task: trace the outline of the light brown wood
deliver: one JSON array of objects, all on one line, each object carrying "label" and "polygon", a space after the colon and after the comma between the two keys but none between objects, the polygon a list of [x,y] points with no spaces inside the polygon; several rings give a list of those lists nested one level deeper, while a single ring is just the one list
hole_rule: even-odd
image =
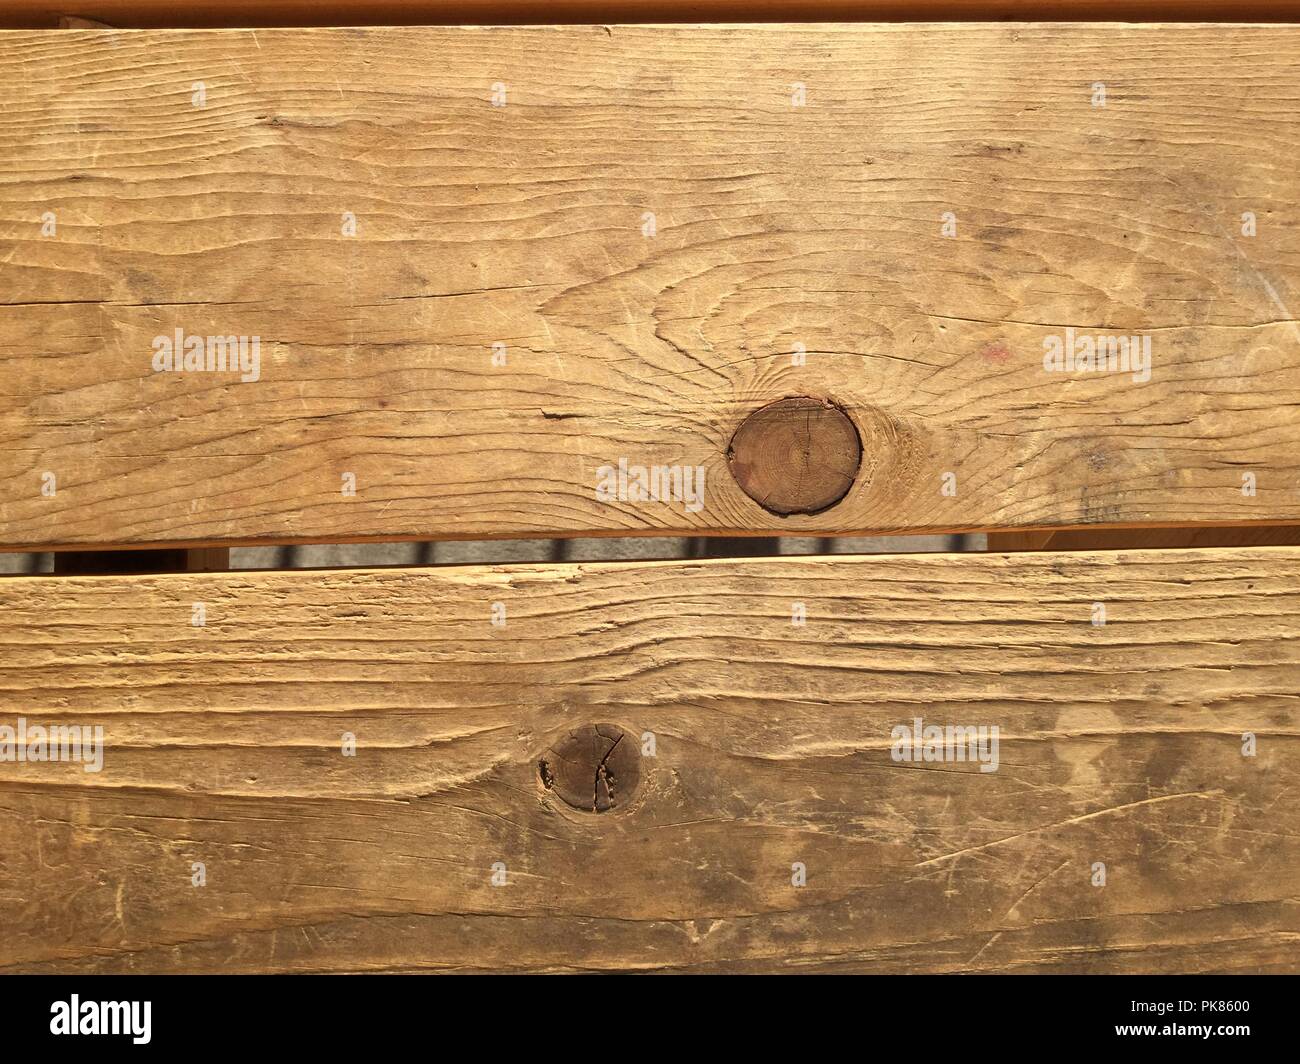
[{"label": "light brown wood", "polygon": [[[0,721],[105,727],[103,771],[62,763],[0,764],[0,968],[7,971],[245,971],[434,970],[1295,971],[1300,930],[1300,549],[892,557],[0,580]],[[655,739],[655,757],[641,756],[638,781],[599,814],[570,807],[541,766],[571,734],[595,723]],[[894,761],[890,733],[917,717],[936,724],[1000,726],[1000,766]],[[1257,736],[1256,756],[1242,756],[1243,732]],[[343,733],[356,735],[356,757],[341,755]],[[1107,866],[1106,886],[1090,885],[1095,862]],[[195,602],[206,604],[206,626],[191,626]],[[205,864],[206,886],[191,886],[194,862]],[[506,886],[490,885],[496,863],[506,866]],[[792,886],[794,864],[805,865],[806,886]]]},{"label": "light brown wood", "polygon": [[[1300,521],[1300,226],[1300,27],[1072,25],[864,26],[14,32],[0,36],[0,224],[9,243],[0,257],[0,542],[10,548],[544,535],[848,533]],[[745,495],[726,470],[726,445],[747,414],[792,394],[831,398],[853,417],[869,460],[845,501],[816,516],[771,515]],[[1046,373],[1043,345],[1068,329],[1150,337],[1152,375]],[[619,461],[703,469],[705,505],[596,498],[599,469]],[[154,338],[259,336],[260,374],[153,372]],[[1257,236],[1242,236],[1243,213],[1256,215]]]}]

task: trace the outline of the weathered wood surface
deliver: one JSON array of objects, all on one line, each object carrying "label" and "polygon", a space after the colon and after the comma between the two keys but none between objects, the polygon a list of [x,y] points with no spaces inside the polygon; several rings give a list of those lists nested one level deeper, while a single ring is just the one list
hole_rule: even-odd
[{"label": "weathered wood surface", "polygon": [[[11,32],[0,36],[0,542],[11,548],[617,533],[876,532],[1300,520],[1300,248],[1300,27],[1016,25]],[[843,502],[816,516],[777,516],[747,497],[727,471],[726,445],[748,413],[791,394],[833,399],[854,418],[864,447],[860,478]],[[1152,377],[1044,372],[1044,342],[1068,328],[1150,336]],[[153,372],[153,338],[183,334],[260,336],[260,375]],[[596,498],[597,470],[618,461],[704,468],[705,505]],[[1093,106],[1093,81],[1106,83],[1106,107]]]},{"label": "weathered wood surface", "polygon": [[[1294,971],[1300,967],[1300,550],[1265,548],[1133,553],[928,556],[415,570],[203,574],[0,580],[0,723],[103,724],[107,742],[101,773],[66,764],[0,764],[0,970],[89,970],[806,969],[889,971]],[[1000,767],[893,761],[890,730],[919,716],[929,723],[1000,726]],[[582,812],[581,737],[614,778],[609,812]],[[632,794],[612,749],[619,732],[657,738]],[[357,757],[341,756],[342,733],[356,734]],[[207,886],[191,886],[192,862],[206,864]],[[1094,862],[1107,864],[1106,886],[1089,885]],[[1256,733],[1257,756],[1242,757],[1242,733]],[[206,603],[206,627],[190,626],[194,602]],[[1094,602],[1107,604],[1107,625],[1089,624]],[[490,885],[495,862],[507,866],[507,886]],[[791,885],[793,863],[806,865],[807,886]],[[791,625],[793,602],[805,603],[806,625]],[[493,602],[505,605],[505,627],[490,624]]]}]

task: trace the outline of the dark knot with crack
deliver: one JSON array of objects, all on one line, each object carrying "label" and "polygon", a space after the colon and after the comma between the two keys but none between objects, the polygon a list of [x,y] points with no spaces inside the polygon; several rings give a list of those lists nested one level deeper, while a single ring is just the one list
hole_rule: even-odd
[{"label": "dark knot with crack", "polygon": [[605,812],[628,803],[640,780],[640,752],[635,738],[616,725],[600,722],[575,729],[548,749],[538,762],[539,777],[543,787],[573,808],[589,812]]}]

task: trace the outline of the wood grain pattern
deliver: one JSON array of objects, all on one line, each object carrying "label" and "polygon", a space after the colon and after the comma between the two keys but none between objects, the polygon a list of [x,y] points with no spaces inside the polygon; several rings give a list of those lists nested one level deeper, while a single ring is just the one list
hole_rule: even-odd
[{"label": "wood grain pattern", "polygon": [[[12,33],[0,35],[0,288],[0,542],[10,548],[585,534],[876,533],[1300,520],[1300,260],[1300,121],[1300,27],[881,25]],[[865,448],[862,475],[844,501],[816,517],[765,513],[727,474],[725,446],[747,413],[790,394],[833,399],[854,417]],[[1044,373],[1043,343],[1068,328],[1151,336],[1153,375]],[[704,468],[705,507],[596,499],[597,469],[617,460]],[[151,340],[184,334],[260,336],[261,375],[153,372]],[[1092,82],[1108,84],[1107,107],[1091,106]],[[1257,216],[1257,236],[1240,235],[1244,211]],[[44,473],[57,475],[57,496],[41,495]],[[1257,495],[1242,495],[1244,472],[1258,475]],[[41,237],[44,213],[57,216],[57,235]],[[496,82],[508,86],[504,108],[489,102]],[[341,494],[343,473],[356,474],[356,496]],[[958,235],[940,233],[951,210]]]},{"label": "wood grain pattern", "polygon": [[[1300,549],[968,555],[0,580],[0,682],[5,720],[105,725],[103,772],[66,764],[0,764],[0,969],[7,971],[675,970],[1054,971],[1296,971],[1300,928]],[[571,733],[598,722],[657,740],[629,803],[598,814],[570,808],[542,780],[538,765]],[[919,716],[931,723],[1000,726],[1000,767],[893,761],[890,730]],[[1089,624],[1093,602],[1109,607],[1104,628]],[[340,755],[342,733],[358,737],[357,757]],[[194,601],[206,603],[207,626],[190,626]],[[1088,883],[1096,861],[1109,869],[1105,888]],[[1257,734],[1257,756],[1241,756],[1245,731]],[[207,886],[190,885],[195,861],[206,863]],[[490,624],[492,602],[506,606],[506,627]],[[495,862],[507,866],[507,886],[490,885]],[[807,886],[792,887],[793,863],[806,865]],[[792,626],[792,603],[805,603],[806,625]]]}]

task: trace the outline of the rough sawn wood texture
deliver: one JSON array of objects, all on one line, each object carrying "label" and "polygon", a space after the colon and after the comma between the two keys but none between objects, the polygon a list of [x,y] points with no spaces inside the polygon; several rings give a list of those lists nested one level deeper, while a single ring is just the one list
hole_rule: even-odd
[{"label": "rough sawn wood texture", "polygon": [[[102,773],[67,764],[8,764],[0,778],[0,971],[750,970],[1198,972],[1295,970],[1300,935],[1300,549],[929,556],[0,580],[0,693],[7,711],[37,722],[104,724],[107,745]],[[591,724],[624,743],[656,739],[636,774],[619,767],[614,806],[599,814],[569,806],[538,766]],[[893,761],[890,729],[918,717],[935,724],[999,725],[1001,766]],[[1107,864],[1107,886],[1090,885],[1093,863]],[[357,757],[341,756],[342,733],[357,736]],[[1257,735],[1257,756],[1242,757],[1242,733]],[[190,885],[196,861],[206,863],[207,886]],[[191,626],[194,602],[206,604],[206,627]],[[1096,602],[1107,605],[1107,625],[1089,623]],[[807,886],[792,886],[793,864],[806,866]],[[493,602],[505,605],[505,627],[492,625]],[[495,864],[506,866],[506,886],[490,884]]]},{"label": "rough sawn wood texture", "polygon": [[[1300,26],[914,25],[18,32],[0,36],[0,544],[9,547],[640,533],[841,533],[1300,520],[1300,169]],[[796,395],[833,400],[853,417],[864,448],[860,476],[845,500],[820,515],[779,517],[747,497],[726,470],[726,446],[745,416],[768,403]],[[1044,372],[1044,341],[1069,329],[1151,337],[1152,377]],[[598,501],[596,469],[617,461],[703,467],[707,503],[696,512],[657,501]],[[153,372],[151,342],[175,332],[260,337],[260,374]]]}]

